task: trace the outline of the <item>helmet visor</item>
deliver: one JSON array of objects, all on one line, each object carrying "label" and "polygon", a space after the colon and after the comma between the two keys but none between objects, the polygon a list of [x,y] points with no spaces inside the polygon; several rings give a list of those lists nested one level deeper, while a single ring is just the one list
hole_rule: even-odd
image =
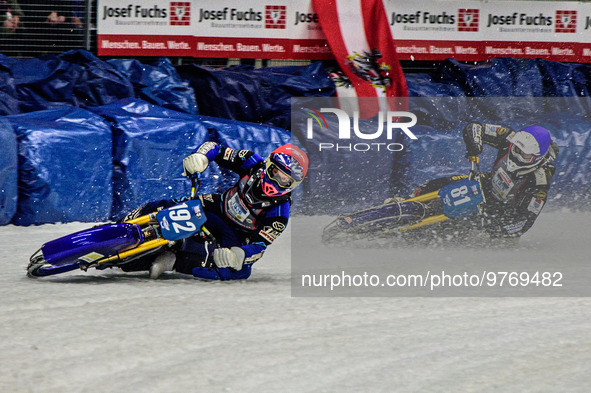
[{"label": "helmet visor", "polygon": [[510,148],[512,156],[516,158],[520,163],[525,164],[532,164],[536,158],[534,154],[530,154],[526,153],[522,150],[515,144],[511,144]]},{"label": "helmet visor", "polygon": [[270,162],[266,169],[266,174],[270,180],[274,182],[282,188],[289,189],[293,188],[300,183],[291,176],[282,170],[276,165]]}]

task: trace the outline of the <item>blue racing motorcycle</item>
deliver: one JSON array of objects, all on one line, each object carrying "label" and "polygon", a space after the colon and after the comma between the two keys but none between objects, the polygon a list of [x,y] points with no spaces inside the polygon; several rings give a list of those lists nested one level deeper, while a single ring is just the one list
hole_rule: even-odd
[{"label": "blue racing motorcycle", "polygon": [[389,200],[381,205],[372,207],[351,213],[340,215],[323,229],[322,239],[325,244],[341,243],[353,240],[363,239],[390,238],[394,235],[401,235],[411,233],[416,233],[418,229],[422,228],[449,220],[463,219],[473,215],[479,211],[479,205],[486,202],[480,182],[481,180],[478,157],[470,157],[472,168],[469,175],[459,176],[458,180],[446,185],[438,190],[403,200],[395,199]]},{"label": "blue racing motorcycle", "polygon": [[105,224],[64,236],[46,243],[31,256],[27,269],[27,276],[32,277],[43,277],[80,269],[84,271],[93,268],[100,270],[115,266],[120,266],[152,253],[156,253],[182,239],[197,235],[215,244],[215,240],[205,226],[206,218],[199,199],[195,198],[200,185],[200,177],[192,177],[191,198],[175,206],[122,222]]}]

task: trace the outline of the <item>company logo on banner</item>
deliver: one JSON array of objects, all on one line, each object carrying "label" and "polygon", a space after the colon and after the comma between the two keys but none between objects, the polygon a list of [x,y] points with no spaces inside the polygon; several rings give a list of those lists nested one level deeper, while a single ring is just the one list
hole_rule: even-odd
[{"label": "company logo on banner", "polygon": [[479,31],[479,9],[458,9],[458,31],[463,32],[475,32]]},{"label": "company logo on banner", "polygon": [[186,26],[190,25],[191,17],[191,2],[170,2],[170,26]]},{"label": "company logo on banner", "polygon": [[265,8],[265,28],[274,29],[286,29],[286,17],[287,11],[286,6],[276,6],[267,5]]},{"label": "company logo on banner", "polygon": [[577,23],[577,11],[571,10],[556,10],[556,16],[555,33],[576,33]]}]

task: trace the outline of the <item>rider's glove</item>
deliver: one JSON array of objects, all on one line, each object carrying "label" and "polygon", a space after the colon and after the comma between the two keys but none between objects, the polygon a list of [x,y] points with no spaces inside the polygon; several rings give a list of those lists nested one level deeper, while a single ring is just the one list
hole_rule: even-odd
[{"label": "rider's glove", "polygon": [[483,143],[482,139],[483,133],[483,126],[478,123],[470,123],[463,129],[463,137],[466,147],[466,157],[478,156],[482,153],[483,147]]},{"label": "rider's glove", "polygon": [[245,252],[241,248],[237,247],[230,248],[216,248],[213,253],[214,264],[215,263],[217,267],[222,268],[230,267],[236,270],[241,270],[245,257]]},{"label": "rider's glove", "polygon": [[206,155],[199,153],[194,153],[183,159],[184,175],[192,175],[196,173],[202,173],[208,167],[209,161]]}]

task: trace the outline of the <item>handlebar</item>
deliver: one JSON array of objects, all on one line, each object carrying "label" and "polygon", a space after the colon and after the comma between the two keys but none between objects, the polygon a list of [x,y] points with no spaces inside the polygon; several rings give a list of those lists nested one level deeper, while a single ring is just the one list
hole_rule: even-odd
[{"label": "handlebar", "polygon": [[[190,199],[195,199],[200,188],[202,179],[201,178],[201,173],[197,172],[193,174],[188,176],[191,181],[191,186]],[[201,230],[204,234],[215,247],[219,247],[219,246],[215,238],[209,230],[205,226],[201,226]],[[214,263],[214,268],[217,269],[217,268]]]},{"label": "handlebar", "polygon": [[469,179],[471,180],[478,179],[480,174],[479,161],[479,157],[477,156],[469,156],[468,159],[471,164],[471,169],[469,175]]},{"label": "handlebar", "polygon": [[196,195],[200,188],[201,184],[201,173],[197,172],[193,174],[188,176],[190,178],[191,182],[191,186],[190,199],[195,199]]},{"label": "handlebar", "polygon": [[[480,186],[480,189],[483,190],[482,184],[481,181],[482,180],[481,176],[480,167],[479,165],[480,161],[478,156],[469,156],[468,159],[471,164],[471,169],[469,175],[469,179],[472,180],[477,180]],[[486,197],[484,193],[485,192],[482,193],[483,199],[483,203],[486,203]]]}]

